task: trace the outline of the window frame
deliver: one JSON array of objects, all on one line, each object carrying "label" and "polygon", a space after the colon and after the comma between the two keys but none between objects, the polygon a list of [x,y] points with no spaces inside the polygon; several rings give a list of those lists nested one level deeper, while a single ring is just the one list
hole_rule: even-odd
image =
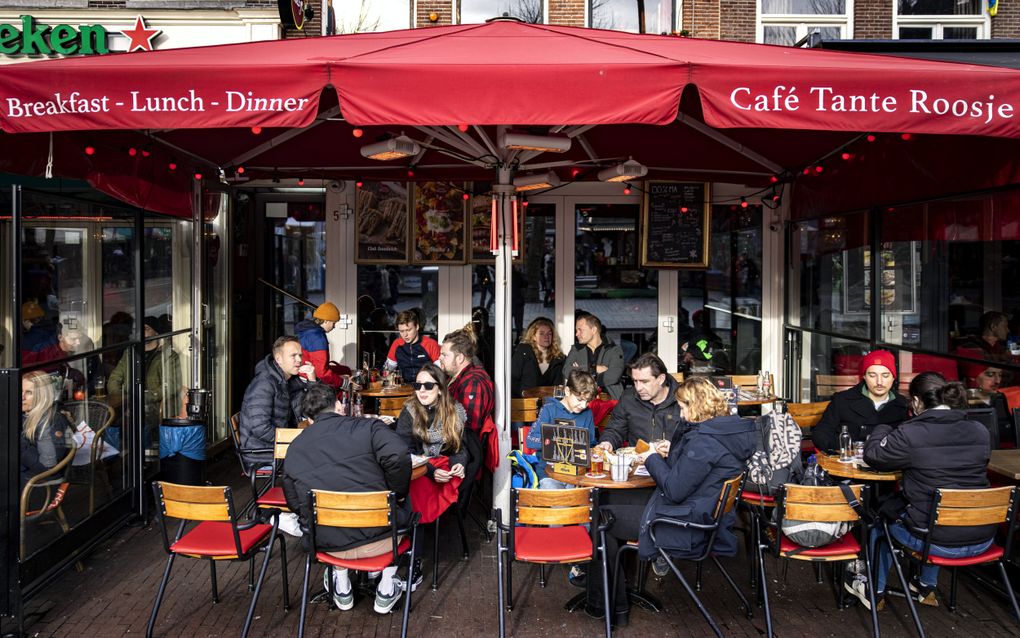
[{"label": "window frame", "polygon": [[[668,2],[672,5],[670,13],[670,18],[672,22],[667,33],[676,33],[682,30],[683,19],[682,10],[683,0],[659,0],[662,2]],[[592,25],[592,6],[593,0],[586,0],[584,4],[584,26],[587,28],[597,28]],[[638,33],[636,32],[613,29],[622,33]],[[655,33],[647,35],[659,35],[659,33]]]},{"label": "window frame", "polygon": [[901,27],[923,28],[928,27],[932,28],[932,40],[943,40],[944,29],[956,27],[977,27],[976,40],[985,40],[991,38],[991,18],[988,13],[988,5],[987,0],[980,0],[980,10],[978,14],[970,15],[953,15],[945,14],[919,15],[903,16],[899,14],[899,0],[892,0],[892,37],[895,41],[900,39],[899,31]]},{"label": "window frame", "polygon": [[[475,24],[462,22],[462,6],[463,0],[452,0],[453,24]],[[537,24],[549,24],[549,0],[542,0],[542,21]],[[587,25],[587,7],[588,3],[586,1],[585,8],[585,22]],[[412,0],[412,4],[416,13],[417,0]]]},{"label": "window frame", "polygon": [[854,0],[845,0],[845,9],[843,14],[764,14],[762,8],[762,0],[756,0],[756,12],[755,41],[760,44],[764,43],[764,33],[765,27],[794,27],[796,31],[796,41],[800,41],[810,33],[809,27],[840,28],[840,39],[847,39],[852,37],[854,32]]}]

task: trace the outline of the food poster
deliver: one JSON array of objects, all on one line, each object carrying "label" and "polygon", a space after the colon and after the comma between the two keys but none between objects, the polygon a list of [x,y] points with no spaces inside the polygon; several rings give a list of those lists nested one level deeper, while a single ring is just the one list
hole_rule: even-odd
[{"label": "food poster", "polygon": [[466,185],[444,182],[424,182],[415,184],[414,203],[415,216],[412,225],[413,264],[466,264],[467,228],[465,209],[468,203],[463,199]]},{"label": "food poster", "polygon": [[470,262],[477,264],[495,264],[494,257],[490,249],[492,210],[492,196],[489,183],[481,182],[474,182],[469,206],[470,252]]},{"label": "food poster", "polygon": [[364,182],[357,192],[356,214],[357,242],[356,247],[355,264],[408,264],[408,216],[409,188],[407,182]]}]

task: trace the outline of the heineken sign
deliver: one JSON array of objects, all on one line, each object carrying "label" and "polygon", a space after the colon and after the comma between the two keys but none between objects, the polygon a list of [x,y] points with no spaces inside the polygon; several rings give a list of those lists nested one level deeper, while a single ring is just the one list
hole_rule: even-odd
[{"label": "heineken sign", "polygon": [[[14,56],[85,55],[106,54],[110,52],[108,31],[104,26],[96,24],[75,27],[67,24],[47,25],[38,23],[32,15],[22,15],[19,24],[0,23],[0,54]],[[161,30],[147,28],[142,17],[138,15],[132,28],[113,33],[122,34],[129,39],[127,52],[138,50],[153,51],[153,39],[160,34]]]}]

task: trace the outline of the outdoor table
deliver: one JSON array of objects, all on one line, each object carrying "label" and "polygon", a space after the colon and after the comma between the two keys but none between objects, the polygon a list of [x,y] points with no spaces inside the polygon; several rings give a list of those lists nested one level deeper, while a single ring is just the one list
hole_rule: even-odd
[{"label": "outdoor table", "polygon": [[901,472],[882,472],[854,463],[846,463],[839,461],[838,456],[817,452],[815,456],[819,466],[832,476],[867,481],[895,481],[901,478]]},{"label": "outdoor table", "polygon": [[739,394],[737,403],[738,407],[745,406],[760,406],[773,403],[777,398],[776,396],[772,395],[764,397],[757,397],[739,398]]},{"label": "outdoor table", "polygon": [[[632,494],[642,503],[648,502],[648,491],[655,486],[655,481],[649,476],[636,476],[632,468],[630,478],[626,481],[613,481],[608,470],[603,478],[594,478],[583,475],[572,475],[555,472],[547,465],[545,471],[547,476],[565,483],[580,487],[595,487],[605,490],[611,490],[618,494],[623,490],[641,490]],[[631,602],[651,611],[659,612],[663,607],[662,602],[647,592],[628,587],[628,596]],[[565,605],[566,610],[572,612],[584,605],[587,598],[587,586],[586,591],[571,598]],[[603,496],[609,496],[603,491]]]},{"label": "outdoor table", "polygon": [[405,384],[398,386],[389,388],[381,387],[363,389],[358,393],[363,397],[375,398],[392,397],[398,398],[405,397],[410,397],[413,393],[413,387],[409,384]]},{"label": "outdoor table", "polygon": [[540,398],[553,397],[556,386],[536,386],[522,390],[521,396],[524,398]]},{"label": "outdoor table", "polygon": [[992,450],[990,461],[988,465],[988,471],[1003,477],[1013,482],[1020,481],[1020,449],[1008,449],[1006,450]]}]

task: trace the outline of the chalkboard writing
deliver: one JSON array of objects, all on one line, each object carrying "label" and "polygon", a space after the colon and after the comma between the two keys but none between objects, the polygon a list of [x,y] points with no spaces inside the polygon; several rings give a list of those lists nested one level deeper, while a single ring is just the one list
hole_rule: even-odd
[{"label": "chalkboard writing", "polygon": [[710,224],[709,184],[694,182],[646,181],[642,221],[641,266],[646,267],[671,268],[707,268]]},{"label": "chalkboard writing", "polygon": [[568,464],[583,467],[588,467],[588,455],[590,447],[589,432],[587,428],[577,427],[571,421],[558,421],[553,424],[541,424],[542,442],[542,458],[547,462]]}]

